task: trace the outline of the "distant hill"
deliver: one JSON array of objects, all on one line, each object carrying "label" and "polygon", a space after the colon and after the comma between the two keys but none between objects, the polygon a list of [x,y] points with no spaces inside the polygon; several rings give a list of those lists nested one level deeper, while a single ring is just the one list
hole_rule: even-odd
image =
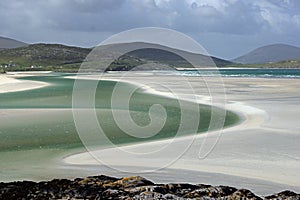
[{"label": "distant hill", "polygon": [[[0,50],[0,63],[2,66],[7,65],[13,66],[6,70],[44,70],[67,71],[76,71],[89,54],[92,49],[88,48],[75,47],[58,44],[34,44],[26,46],[12,49],[6,49]],[[128,44],[118,44],[118,46],[108,45],[100,50],[104,52],[105,58],[112,58],[112,55],[116,55],[118,49],[132,47],[136,47],[138,50],[133,51],[121,56],[110,65],[110,70],[128,70],[134,68],[135,66],[142,65],[147,63],[151,66],[156,66],[156,69],[160,69],[160,65],[156,65],[156,63],[161,63],[173,67],[192,67],[189,63],[175,53],[179,53],[188,57],[195,58],[195,57],[199,59],[199,63],[203,66],[209,66],[212,64],[211,59],[218,65],[222,67],[233,63],[232,62],[212,57],[192,53],[180,50],[173,49],[159,45],[153,44],[148,44],[148,48],[138,49],[146,45],[142,43],[132,43]],[[103,58],[99,58],[95,57],[101,62],[100,65],[103,66]]]},{"label": "distant hill", "polygon": [[4,37],[0,37],[0,50],[3,49],[8,49],[22,47],[27,45],[29,45],[23,42],[8,38]]},{"label": "distant hill", "polygon": [[[189,60],[193,60],[197,62],[198,66],[194,67],[213,67],[217,65],[219,67],[223,67],[232,64],[232,62],[213,57],[208,56],[200,54],[197,54],[156,44],[145,43],[139,42],[134,42],[132,43],[127,43],[119,44],[116,46],[112,45],[108,45],[107,48],[111,48],[111,51],[118,51],[118,49],[137,49],[126,54],[120,57],[116,62],[112,63],[112,70],[119,70],[121,66],[114,66],[115,63],[122,64],[118,61],[126,60],[130,60],[134,61],[138,64],[152,63],[148,65],[142,69],[161,69],[162,65],[166,65],[170,67],[177,68],[194,68],[185,58]],[[132,64],[131,67],[129,65],[129,69],[135,67]],[[163,64],[160,66],[156,64]]]},{"label": "distant hill", "polygon": [[13,70],[21,70],[24,68],[28,68],[32,66],[38,68],[39,66],[46,67],[54,67],[52,66],[60,67],[64,65],[71,64],[77,64],[78,67],[91,50],[87,48],[73,47],[63,45],[59,44],[34,44],[26,46],[12,49],[8,49],[0,50],[0,64],[4,65],[11,62],[15,66]]},{"label": "distant hill", "polygon": [[275,62],[286,60],[291,60],[300,59],[300,48],[298,47],[293,46],[284,44],[272,44],[274,45],[269,45],[258,48],[248,53],[233,60],[232,61],[237,63],[248,64],[257,64]]},{"label": "distant hill", "polygon": [[[215,57],[198,54],[193,53],[177,49],[171,48],[156,44],[151,44],[149,48],[144,49],[140,49],[129,53],[128,55],[142,59],[151,60],[160,62],[176,67],[192,67],[182,56],[189,59],[190,60],[197,59],[197,64],[198,62],[200,66],[194,66],[197,67],[208,67],[217,65],[219,67],[223,67],[232,64],[232,62]],[[139,42],[134,45],[139,45]]]},{"label": "distant hill", "polygon": [[261,67],[266,68],[300,68],[300,59],[295,59],[297,60],[285,60],[272,63],[267,63],[262,65]]},{"label": "distant hill", "polygon": [[297,68],[298,70],[300,67],[300,59],[296,59],[294,60],[286,60],[275,62],[270,63],[254,64],[245,64],[235,63],[231,65],[225,67],[236,68],[274,68],[295,69]]}]

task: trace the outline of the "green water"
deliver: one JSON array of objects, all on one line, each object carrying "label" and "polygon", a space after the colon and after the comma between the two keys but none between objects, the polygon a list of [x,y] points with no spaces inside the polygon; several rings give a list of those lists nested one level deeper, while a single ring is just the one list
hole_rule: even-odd
[{"label": "green water", "polygon": [[[22,79],[46,82],[51,85],[38,89],[0,94],[0,109],[22,109],[21,114],[17,114],[9,117],[2,116],[0,127],[0,151],[39,149],[47,149],[51,148],[60,149],[66,149],[82,147],[81,141],[77,133],[74,122],[72,112],[72,95],[74,80],[63,78],[64,74],[57,75],[26,77],[20,79]],[[113,117],[111,107],[111,98],[113,89],[116,83],[112,81],[101,81],[98,85],[97,91],[95,95],[95,106],[99,124],[100,124],[109,140],[115,144],[120,144],[136,142],[143,142],[147,141],[173,137],[176,133],[180,124],[181,112],[178,100],[145,93],[141,90],[136,91],[133,95],[130,101],[130,106],[131,116],[135,122],[140,125],[147,125],[150,121],[148,113],[150,107],[154,104],[160,104],[164,106],[168,117],[165,124],[159,133],[152,137],[146,138],[138,138],[130,136],[121,130],[117,125]],[[211,119],[211,107],[204,105],[197,105],[200,109],[201,120],[199,122],[198,132],[201,133],[207,130]],[[233,125],[239,121],[239,117],[235,114],[231,112],[227,112],[225,122],[225,126]],[[122,85],[124,93],[131,90],[132,85],[124,83]],[[193,103],[189,103],[190,106],[185,107],[187,113],[194,114]],[[100,139],[94,143],[100,146],[109,145]],[[186,134],[193,134],[193,131],[188,128],[183,132]],[[89,92],[90,88],[82,88],[85,92]],[[91,80],[84,80],[83,83],[89,84]],[[123,108],[119,108],[121,113]],[[82,108],[86,108],[83,104]],[[221,112],[223,110],[217,109]],[[140,133],[142,135],[147,133]]]}]

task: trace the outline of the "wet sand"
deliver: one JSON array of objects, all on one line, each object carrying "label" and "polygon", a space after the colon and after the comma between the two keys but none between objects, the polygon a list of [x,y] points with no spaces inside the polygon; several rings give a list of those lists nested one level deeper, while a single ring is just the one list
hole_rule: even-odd
[{"label": "wet sand", "polygon": [[23,76],[25,75],[11,74],[0,74],[0,93],[15,92],[29,90],[41,88],[47,86],[48,84],[44,82],[35,81],[23,80],[19,80],[15,78]]},{"label": "wet sand", "polygon": [[[300,112],[300,79],[235,78],[222,78],[225,87],[226,101],[225,108],[239,113],[245,120],[239,125],[223,130],[219,139],[219,132],[210,132],[205,135],[197,135],[191,145],[191,137],[186,137],[127,146],[102,150],[86,153],[82,153],[69,156],[64,159],[66,165],[77,167],[83,166],[84,170],[93,172],[97,168],[106,164],[112,168],[112,175],[120,170],[133,174],[140,174],[148,170],[147,178],[164,181],[166,176],[169,181],[202,182],[212,184],[218,184],[231,185],[239,187],[248,187],[259,193],[265,194],[275,192],[274,190],[290,189],[299,190],[300,186],[299,176],[300,154],[299,155],[300,128],[297,118]],[[186,99],[195,99],[190,90],[173,76],[154,77],[146,73],[142,74],[133,74],[127,77],[125,81],[133,82],[150,86],[154,92],[164,95],[168,95],[167,87],[176,88],[176,92]],[[186,77],[190,84],[196,89],[197,101],[209,104],[210,100],[205,84],[210,86],[210,92],[213,91],[216,98],[223,94],[220,80],[211,78],[201,81],[199,77]],[[199,151],[204,140],[206,140],[204,148],[208,154],[205,158],[199,157]],[[187,151],[182,153],[178,158],[171,157],[176,151],[180,150],[187,146]],[[165,151],[159,151],[151,156],[145,155],[149,152],[166,147],[171,147]],[[161,168],[165,168],[161,171],[175,170],[174,176],[159,173]],[[120,77],[113,74],[104,78],[116,80]],[[209,179],[205,178],[207,174],[215,176]],[[217,101],[216,105],[222,106],[222,101]],[[244,179],[252,179],[247,184]],[[157,81],[166,87],[157,85]],[[99,158],[96,161],[92,156]],[[213,146],[216,141],[217,145]]]},{"label": "wet sand", "polygon": [[[211,94],[213,95],[214,105],[228,109],[240,114],[243,120],[239,125],[225,129],[221,132],[214,132],[198,135],[125,146],[101,150],[93,152],[101,158],[100,163],[91,156],[91,152],[87,152],[83,149],[71,149],[67,151],[55,150],[33,150],[21,152],[9,152],[3,153],[9,158],[15,158],[15,164],[24,166],[23,172],[14,176],[7,177],[7,181],[18,180],[45,180],[59,177],[72,178],[89,175],[104,174],[115,176],[127,176],[131,174],[143,176],[157,182],[179,182],[202,183],[217,185],[231,185],[239,188],[244,187],[252,190],[258,194],[269,194],[287,189],[299,192],[300,188],[299,178],[300,174],[300,150],[298,144],[300,140],[300,127],[298,121],[300,110],[300,79],[235,78],[216,79],[211,77],[204,80],[198,77],[185,77],[196,91],[191,91],[189,86],[183,83],[175,76],[161,76],[145,72],[136,72],[129,75],[124,81],[146,86],[145,90],[159,95],[174,96],[167,88],[171,88],[181,98],[201,103],[212,104]],[[35,88],[24,80],[14,80],[5,76],[0,83],[9,84],[2,91],[9,92]],[[103,79],[112,80],[117,80],[121,77],[122,73],[104,75]],[[12,175],[18,166],[7,166],[10,170]],[[152,151],[157,151],[150,156],[146,154]],[[17,115],[16,111],[5,115]],[[48,160],[41,164],[38,160]],[[45,168],[50,170],[45,174]],[[19,114],[28,112],[24,110]],[[227,98],[223,101],[224,94]],[[199,158],[200,149],[202,150]],[[30,161],[34,158],[34,162]]]}]

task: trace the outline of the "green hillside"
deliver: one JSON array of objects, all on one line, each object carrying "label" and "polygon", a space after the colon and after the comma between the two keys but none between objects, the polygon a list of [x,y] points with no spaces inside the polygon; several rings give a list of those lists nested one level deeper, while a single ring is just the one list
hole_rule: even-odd
[{"label": "green hillside", "polygon": [[[42,70],[63,71],[77,71],[80,66],[92,49],[68,46],[57,44],[34,44],[17,48],[0,50],[0,63],[2,71]],[[133,51],[121,56],[110,64],[109,70],[130,70],[137,66],[148,63],[155,65],[155,69],[160,69],[160,65],[156,65],[154,63],[164,64],[173,67],[193,67],[187,61],[177,54],[184,55],[187,57],[198,57],[200,65],[205,66],[210,66],[213,60],[217,65],[221,67],[232,64],[232,62],[212,57],[183,51],[169,48],[154,44],[150,44],[150,48],[144,48],[143,50],[144,43],[133,43],[129,44],[118,44],[117,48],[113,45],[113,51],[118,51],[119,49],[136,46],[138,50]],[[108,54],[103,54],[105,58],[100,58],[96,61],[101,64],[99,66],[104,68],[105,59],[111,59],[115,52],[107,51],[106,47],[102,48]],[[107,48],[111,48],[112,46],[108,45]]]},{"label": "green hillside", "polygon": [[192,53],[180,50],[174,49],[162,48],[162,50],[159,46],[159,48],[149,48],[136,50],[129,53],[130,56],[142,59],[154,61],[166,64],[173,67],[194,67],[182,57],[180,55],[184,56],[186,58],[190,58],[190,60],[192,60],[197,59],[197,63],[199,63],[200,67],[202,66],[206,67],[213,66],[217,65],[219,67],[223,67],[232,64],[232,62],[214,57],[212,57],[204,55]]},{"label": "green hillside", "polygon": [[[143,68],[139,68],[139,70],[154,70],[166,69],[166,66],[174,68],[191,68],[193,67],[185,58],[189,60],[193,60],[197,62],[197,67],[211,67],[216,65],[219,67],[228,67],[283,68],[300,68],[300,59],[291,60],[287,60],[276,62],[271,62],[259,64],[245,64],[235,63],[225,60],[200,54],[193,53],[156,44],[152,44],[137,42],[132,43],[127,43],[102,46],[100,49],[96,48],[96,52],[99,51],[98,54],[93,51],[92,56],[91,55],[92,48],[85,48],[69,46],[58,44],[34,44],[16,48],[4,49],[0,49],[0,72],[9,71],[48,70],[53,71],[76,72],[84,61],[84,68],[86,71],[105,70],[115,71],[130,70],[135,69],[136,66],[143,66]],[[107,69],[105,69],[108,60],[112,60],[112,58],[116,58]],[[119,52],[124,52],[127,49],[138,49],[123,55]]]},{"label": "green hillside", "polygon": [[91,50],[92,49],[85,48],[73,47],[57,44],[32,44],[24,47],[9,49],[0,50],[0,63],[2,66],[9,65],[11,66],[6,70],[28,70],[32,69],[37,70],[48,70],[49,68],[58,69],[56,70],[65,68],[67,69],[74,68],[78,68],[82,62]]}]

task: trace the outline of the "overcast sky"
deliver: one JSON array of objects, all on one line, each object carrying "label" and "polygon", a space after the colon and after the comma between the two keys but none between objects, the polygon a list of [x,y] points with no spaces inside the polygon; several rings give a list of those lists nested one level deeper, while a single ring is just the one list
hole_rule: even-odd
[{"label": "overcast sky", "polygon": [[283,43],[300,46],[300,0],[294,0],[39,0],[0,0],[0,36],[8,37],[31,43],[43,42],[60,43],[88,47],[95,46],[108,37],[119,32],[133,28],[142,27],[161,27],[173,29],[187,34],[197,41],[211,54],[223,58],[231,59],[260,46],[275,43]]}]

